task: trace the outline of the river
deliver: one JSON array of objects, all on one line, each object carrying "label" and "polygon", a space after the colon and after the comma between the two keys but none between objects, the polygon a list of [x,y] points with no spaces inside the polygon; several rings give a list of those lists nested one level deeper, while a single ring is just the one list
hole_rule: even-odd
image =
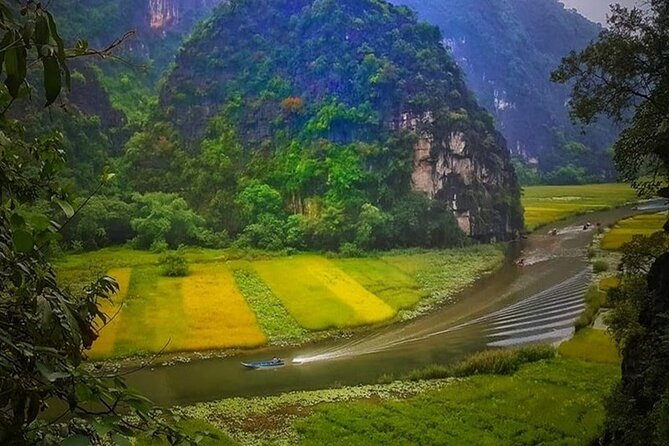
[{"label": "river", "polygon": [[[583,230],[583,222],[587,220],[607,225],[639,211],[629,207],[593,213],[560,222],[557,236],[547,234],[548,228],[533,233],[525,240],[511,244],[505,265],[460,294],[455,301],[423,317],[361,333],[350,339],[330,341],[294,348],[269,348],[227,358],[209,359],[143,369],[127,376],[127,382],[158,404],[168,406],[215,400],[227,397],[268,395],[297,390],[312,390],[337,386],[375,383],[384,374],[400,376],[415,368],[435,363],[450,363],[474,352],[493,347],[505,347],[529,343],[561,341],[573,335],[573,323],[585,306],[583,297],[591,279],[590,267],[585,252],[595,234],[595,229]],[[242,367],[239,362],[267,359],[275,356],[283,358],[289,363],[286,367],[270,370],[252,371]],[[520,257],[525,259],[525,267],[515,266],[515,260]]]}]

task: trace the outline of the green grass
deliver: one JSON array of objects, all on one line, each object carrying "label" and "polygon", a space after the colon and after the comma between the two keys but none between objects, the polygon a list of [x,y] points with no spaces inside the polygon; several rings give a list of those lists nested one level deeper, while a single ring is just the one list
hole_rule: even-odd
[{"label": "green grass", "polygon": [[579,331],[572,339],[561,344],[558,351],[562,357],[579,359],[584,361],[616,365],[620,363],[620,357],[614,342],[607,331],[588,328]]},{"label": "green grass", "polygon": [[601,242],[601,248],[606,250],[615,251],[620,249],[622,245],[632,240],[634,235],[641,235],[648,236],[654,233],[662,230],[663,226],[667,220],[667,212],[662,213],[646,214],[639,215],[626,219],[622,220],[615,225],[603,238]]},{"label": "green grass", "polygon": [[525,210],[525,223],[528,230],[533,230],[537,228],[571,216],[593,211],[602,210],[618,206],[637,200],[636,193],[628,184],[610,184],[575,185],[571,186],[528,186],[523,189],[522,203]]},{"label": "green grass", "polygon": [[309,332],[300,326],[294,318],[290,315],[281,302],[272,292],[269,288],[251,268],[249,262],[239,263],[232,267],[236,284],[249,305],[256,315],[260,326],[269,339],[271,343],[276,344],[292,343],[306,340]]},{"label": "green grass", "polygon": [[598,289],[596,285],[590,287],[585,295],[585,299],[586,307],[575,323],[575,327],[577,331],[591,325],[595,318],[601,307],[605,305],[606,299],[606,293]]},{"label": "green grass", "polygon": [[137,267],[133,269],[130,284],[130,290],[124,300],[124,307],[122,311],[122,330],[118,331],[114,351],[114,356],[125,356],[135,354],[148,353],[160,351],[168,342],[174,348],[186,327],[181,295],[181,286],[182,278],[162,277],[158,267]]},{"label": "green grass", "polygon": [[340,259],[333,261],[337,266],[367,289],[379,297],[396,310],[411,308],[427,295],[417,282],[392,264],[377,258],[356,258],[352,259]]},{"label": "green grass", "polygon": [[419,444],[472,444],[481,445],[586,444],[599,433],[604,419],[604,411],[601,401],[618,378],[617,368],[613,365],[587,362],[570,359],[556,359],[525,365],[513,376],[499,376],[481,375],[450,383],[440,390],[427,392],[416,397],[401,401],[339,403],[324,405],[313,415],[296,423],[299,444],[357,445],[378,444],[408,445]]},{"label": "green grass", "polygon": [[209,422],[243,445],[297,444],[308,445],[343,445],[350,446],[374,444],[410,445],[418,444],[474,445],[587,445],[601,433],[605,416],[603,402],[620,378],[619,359],[606,332],[587,329],[559,347],[559,356],[551,346],[530,346],[514,350],[494,350],[475,354],[452,367],[432,366],[413,373],[416,380],[389,380],[383,384],[294,392],[268,397],[236,398],[178,408],[179,413]]}]

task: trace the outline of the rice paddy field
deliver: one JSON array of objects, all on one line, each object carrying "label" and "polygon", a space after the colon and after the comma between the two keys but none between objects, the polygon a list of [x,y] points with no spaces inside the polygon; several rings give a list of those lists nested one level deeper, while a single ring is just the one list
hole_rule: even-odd
[{"label": "rice paddy field", "polygon": [[331,259],[318,255],[273,256],[265,254],[241,255],[234,251],[194,249],[185,251],[191,273],[185,277],[165,277],[161,275],[156,254],[119,248],[68,256],[57,265],[60,281],[76,289],[101,274],[109,274],[118,280],[121,289],[111,302],[103,302],[105,312],[113,317],[107,325],[101,326],[100,337],[90,354],[93,359],[117,358],[161,352],[181,352],[221,350],[303,342],[331,330],[345,330],[384,323],[413,316],[451,298],[482,275],[502,265],[504,257],[503,246],[487,245],[440,251],[393,252],[376,257],[348,259]]},{"label": "rice paddy field", "polygon": [[661,231],[668,217],[666,212],[660,212],[662,213],[643,214],[622,220],[615,225],[603,238],[600,245],[602,249],[613,251],[619,250],[624,244],[632,240],[634,235],[641,235],[648,236],[656,232]]},{"label": "rice paddy field", "polygon": [[574,185],[564,186],[530,186],[523,189],[522,203],[525,210],[525,220],[526,228],[530,231],[551,223],[571,216],[620,206],[638,199],[634,190],[628,184],[609,184]]}]

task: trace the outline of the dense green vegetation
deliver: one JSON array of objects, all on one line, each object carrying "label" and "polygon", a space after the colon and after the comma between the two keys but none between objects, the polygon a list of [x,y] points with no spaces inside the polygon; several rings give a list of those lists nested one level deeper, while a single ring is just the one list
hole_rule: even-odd
[{"label": "dense green vegetation", "polygon": [[531,346],[515,350],[500,350],[481,352],[450,367],[432,366],[412,372],[418,381],[383,379],[384,384],[293,392],[270,397],[235,398],[179,408],[178,412],[209,423],[242,445],[289,444],[406,444],[420,442],[440,444],[447,441],[459,444],[584,444],[599,435],[603,426],[605,397],[619,379],[619,356],[606,331],[583,330],[573,339],[560,345],[558,358],[554,349],[547,346]]},{"label": "dense green vegetation", "polygon": [[[187,188],[186,199],[218,229],[238,237],[241,244],[272,249],[303,246],[334,250],[346,243],[365,249],[399,246],[450,246],[460,244],[463,237],[453,216],[450,201],[456,201],[459,211],[470,210],[471,233],[484,238],[494,234],[504,237],[519,226],[521,217],[516,185],[500,135],[495,131],[490,114],[478,106],[465,85],[463,75],[441,43],[438,29],[417,21],[409,10],[376,1],[350,2],[270,2],[251,0],[224,4],[188,38],[161,92],[162,122],[133,137],[126,149],[130,179],[136,190],[146,191]],[[467,150],[460,155],[471,161],[458,174],[435,180],[440,191],[434,201],[412,191],[414,149],[422,131],[445,143],[461,133]],[[494,181],[466,179],[477,166],[495,171]],[[158,166],[162,175],[160,186],[151,183]],[[236,38],[241,28],[252,38],[243,41]],[[445,161],[456,166],[455,158]]]},{"label": "dense green vegetation", "polygon": [[[105,185],[64,230],[65,248],[91,250],[132,241],[135,247],[158,251],[184,244],[216,248],[231,245],[247,248],[340,251],[352,257],[366,250],[399,247],[448,247],[466,244],[468,234],[483,240],[509,237],[522,227],[517,184],[501,137],[495,130],[490,114],[479,106],[465,85],[463,74],[441,44],[438,30],[418,22],[409,10],[374,1],[351,5],[332,2],[283,5],[254,0],[222,5],[211,18],[196,27],[163,83],[154,75],[168,65],[158,60],[170,52],[174,41],[205,8],[174,3],[188,13],[166,31],[147,29],[145,3],[122,7],[112,2],[81,8],[78,1],[65,2],[67,37],[74,38],[89,14],[95,42],[105,42],[123,22],[141,28],[138,40],[121,43],[119,56],[151,60],[152,75],[117,65],[78,66],[73,79],[86,94],[75,93],[63,99],[69,112],[53,111],[54,119],[29,108],[23,112],[42,131],[62,131],[72,168],[71,175],[83,195],[98,188],[99,173],[106,170],[118,174],[113,185]],[[448,161],[459,173],[434,179],[434,184],[413,185],[415,145],[425,131],[448,144],[462,135],[466,150]],[[482,169],[495,173],[489,177],[472,179]],[[241,29],[254,39],[236,39]],[[159,104],[155,99],[156,88],[161,88]],[[439,192],[433,200],[429,188]],[[454,219],[454,206],[461,221]]]},{"label": "dense green vegetation", "polygon": [[572,124],[567,107],[570,91],[568,87],[550,83],[550,74],[570,51],[581,50],[599,35],[602,28],[570,10],[555,0],[397,0],[396,4],[405,4],[415,9],[420,17],[440,27],[456,58],[467,75],[468,83],[484,106],[493,113],[517,161],[516,165],[522,184],[528,185],[540,182],[550,184],[581,184],[615,179],[611,147],[619,130],[609,122],[602,122],[585,127]]},{"label": "dense green vegetation", "polygon": [[[615,161],[623,179],[631,182],[640,193],[668,198],[669,153],[666,149],[669,131],[669,72],[663,56],[669,48],[669,3],[662,0],[649,0],[643,9],[628,9],[617,5],[613,6],[608,30],[584,50],[567,57],[553,76],[557,82],[573,84],[571,107],[573,116],[588,124],[603,116],[627,125],[614,145]],[[619,286],[608,291],[608,300],[613,309],[609,321],[613,336],[622,354],[622,381],[607,403],[607,427],[604,442],[615,445],[660,445],[669,443],[669,372],[665,366],[669,361],[669,345],[666,341],[669,334],[669,239],[669,222],[665,222],[664,230],[647,237],[635,237],[625,246],[619,268]]]},{"label": "dense green vegetation", "polygon": [[[62,133],[50,134],[41,127],[12,119],[9,114],[15,102],[22,106],[33,92],[46,107],[57,102],[64,90],[72,87],[72,72],[68,66],[69,59],[100,54],[82,42],[72,48],[66,48],[53,15],[39,3],[27,2],[17,11],[17,3],[0,1],[0,28],[3,34],[0,49],[0,75],[4,80],[0,92],[0,272],[0,444],[35,445],[109,443],[126,444],[139,432],[177,442],[192,443],[191,439],[170,424],[171,413],[156,408],[146,399],[128,388],[121,376],[96,374],[82,366],[87,352],[98,337],[98,329],[110,320],[103,310],[104,305],[119,289],[119,283],[110,277],[100,276],[75,291],[60,286],[47,253],[59,238],[62,229],[76,213],[71,197],[72,188],[66,180]],[[129,423],[117,412],[120,407],[137,422]],[[43,412],[51,406],[55,409],[52,416],[43,416]],[[33,79],[39,81],[37,89],[32,85]]]}]

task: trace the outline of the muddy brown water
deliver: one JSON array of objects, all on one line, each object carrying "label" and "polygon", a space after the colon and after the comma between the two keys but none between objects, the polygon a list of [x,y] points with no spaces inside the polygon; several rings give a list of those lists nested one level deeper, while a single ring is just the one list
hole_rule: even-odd
[{"label": "muddy brown water", "polygon": [[[359,334],[350,339],[329,341],[296,348],[269,348],[226,358],[199,360],[187,363],[144,369],[126,376],[128,383],[160,405],[182,405],[237,396],[260,396],[298,390],[313,390],[337,386],[376,383],[382,375],[401,376],[416,368],[436,363],[452,363],[474,352],[493,347],[505,347],[530,343],[559,341],[573,335],[573,323],[584,307],[583,296],[590,281],[590,269],[585,251],[595,235],[595,229],[583,231],[583,224],[586,220],[607,225],[640,211],[630,206],[568,219],[556,226],[560,230],[557,236],[547,235],[549,228],[538,230],[527,239],[511,244],[505,265],[499,270],[458,295],[454,302],[418,319],[385,327]],[[288,364],[280,369],[254,371],[243,368],[239,362],[263,360],[277,356],[285,359]],[[525,266],[521,268],[514,263],[517,258],[525,258]]]}]

